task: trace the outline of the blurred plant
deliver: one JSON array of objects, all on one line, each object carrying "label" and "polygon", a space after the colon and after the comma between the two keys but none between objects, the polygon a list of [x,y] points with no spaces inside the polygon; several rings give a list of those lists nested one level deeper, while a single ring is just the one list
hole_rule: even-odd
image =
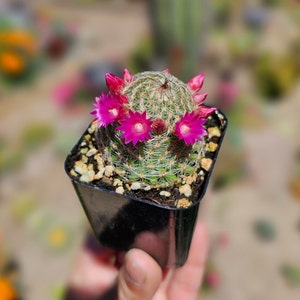
[{"label": "blurred plant", "polygon": [[298,151],[298,153],[296,155],[293,167],[292,173],[290,176],[290,178],[288,184],[289,189],[292,195],[299,201],[300,201],[300,151]]},{"label": "blurred plant", "polygon": [[263,219],[259,219],[254,222],[254,231],[257,237],[264,241],[270,241],[274,239],[276,237],[277,233],[275,226],[270,220],[262,218]]},{"label": "blurred plant", "polygon": [[193,74],[198,72],[201,47],[203,47],[205,30],[203,30],[207,9],[205,1],[193,0],[178,0],[174,1],[166,0],[154,0],[152,1],[147,1],[148,5],[153,36],[154,50],[155,59],[157,63],[162,64],[160,68],[168,67],[173,74],[183,80],[187,80]]},{"label": "blurred plant", "polygon": [[0,75],[3,81],[7,83],[13,83],[26,82],[31,79],[39,63],[39,51],[37,38],[33,32],[27,29],[10,26],[5,25],[5,26],[0,27]]},{"label": "blurred plant", "polygon": [[214,20],[215,25],[223,29],[228,25],[231,19],[232,9],[232,1],[214,0],[210,2],[212,2],[212,8],[213,12]]},{"label": "blurred plant", "polygon": [[34,197],[26,195],[21,195],[12,202],[11,209],[12,214],[16,220],[23,223],[27,229],[38,241],[45,249],[51,252],[58,253],[68,249],[71,246],[73,233],[69,225],[62,221],[55,214],[48,211],[48,210],[38,206],[38,201]]},{"label": "blurred plant", "polygon": [[37,28],[38,35],[41,46],[41,49],[46,57],[52,60],[56,60],[60,59],[69,51],[76,41],[77,31],[76,25],[72,23],[66,21],[49,15],[43,11],[38,11],[40,12],[36,15],[35,24]]},{"label": "blurred plant", "polygon": [[230,54],[234,59],[234,61],[238,61],[242,63],[251,63],[256,60],[258,53],[256,45],[259,39],[257,33],[254,32],[249,30],[244,30],[237,34],[233,34],[228,40],[228,47]]},{"label": "blurred plant", "polygon": [[151,62],[153,59],[154,53],[153,44],[151,38],[146,37],[139,41],[135,48],[134,48],[129,60],[128,64],[130,69],[134,73],[142,72],[142,71],[151,69]]},{"label": "blurred plant", "polygon": [[35,149],[50,139],[53,135],[53,129],[51,125],[47,123],[41,122],[42,123],[37,123],[31,124],[24,128],[22,133],[21,134],[21,138],[22,146],[25,151],[31,151]]},{"label": "blurred plant", "polygon": [[287,283],[292,286],[299,286],[300,284],[300,267],[289,264],[284,264],[281,269],[282,274],[284,277]]},{"label": "blurred plant", "polygon": [[270,53],[266,53],[259,56],[257,63],[254,67],[254,78],[261,96],[262,95],[269,101],[275,101],[279,99],[292,89],[299,75],[299,70],[297,70],[297,64],[295,64],[294,57],[291,57],[288,55],[284,57],[276,57]]},{"label": "blurred plant", "polygon": [[17,169],[21,166],[24,161],[24,152],[19,149],[12,148],[8,141],[2,138],[2,140],[0,137],[0,176],[10,171],[16,170]]}]

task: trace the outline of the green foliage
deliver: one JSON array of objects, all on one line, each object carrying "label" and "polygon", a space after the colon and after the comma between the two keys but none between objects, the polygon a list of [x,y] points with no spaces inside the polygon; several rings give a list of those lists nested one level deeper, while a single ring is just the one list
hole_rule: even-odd
[{"label": "green foliage", "polygon": [[255,79],[260,92],[264,96],[269,100],[276,100],[281,97],[291,89],[295,83],[295,81],[299,75],[299,71],[297,69],[297,64],[295,64],[293,57],[276,58],[269,54],[265,54],[260,57],[254,71],[255,75]]},{"label": "green foliage", "polygon": [[283,265],[281,270],[283,275],[286,280],[288,284],[295,286],[297,285],[298,287],[300,284],[300,267],[295,266],[288,264],[284,264],[286,265]]}]

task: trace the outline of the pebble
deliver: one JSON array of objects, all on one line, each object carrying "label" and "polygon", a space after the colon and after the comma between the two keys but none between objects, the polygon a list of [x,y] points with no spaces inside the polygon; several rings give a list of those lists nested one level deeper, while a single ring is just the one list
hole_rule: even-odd
[{"label": "pebble", "polygon": [[88,171],[87,165],[80,161],[76,161],[75,163],[74,170],[81,175],[82,175]]},{"label": "pebble", "polygon": [[215,152],[217,150],[218,146],[218,144],[211,142],[209,142],[206,146],[206,150],[210,152]]},{"label": "pebble", "polygon": [[92,182],[94,180],[95,172],[93,170],[90,170],[86,172],[80,177],[80,181],[90,183],[88,182]]},{"label": "pebble", "polygon": [[86,154],[87,157],[89,157],[97,153],[99,151],[95,148],[91,148]]},{"label": "pebble", "polygon": [[202,158],[201,161],[201,166],[204,170],[209,171],[213,161],[211,160],[213,159],[207,158]]},{"label": "pebble", "polygon": [[146,192],[147,191],[151,190],[151,186],[150,185],[147,185],[143,186],[143,188]]},{"label": "pebble", "polygon": [[187,197],[191,196],[192,192],[191,186],[189,184],[185,184],[181,186],[180,185],[179,190],[180,194],[182,194],[186,196]]},{"label": "pebble", "polygon": [[70,174],[71,176],[76,177],[77,177],[78,174],[76,173],[74,169],[71,169]]},{"label": "pebble", "polygon": [[185,208],[190,206],[191,205],[191,201],[190,201],[186,198],[181,198],[183,199],[178,199],[177,202],[176,207],[179,208]]},{"label": "pebble", "polygon": [[117,178],[115,180],[114,178],[113,186],[121,186],[123,184],[121,180]]},{"label": "pebble", "polygon": [[133,182],[131,186],[131,190],[136,190],[141,189],[141,183],[139,182]]},{"label": "pebble", "polygon": [[161,191],[159,194],[159,195],[167,197],[170,197],[171,195],[171,193],[167,191]]},{"label": "pebble", "polygon": [[102,178],[104,173],[104,168],[103,168],[97,172],[94,177],[94,180],[98,180]]},{"label": "pebble", "polygon": [[124,189],[123,186],[120,186],[116,188],[115,192],[119,194],[123,194],[124,193]]},{"label": "pebble", "polygon": [[110,177],[112,176],[115,169],[115,167],[111,165],[109,165],[105,167],[105,176]]},{"label": "pebble", "polygon": [[214,136],[219,137],[221,136],[221,132],[219,128],[217,127],[210,127],[207,129],[208,135],[208,137],[211,138]]},{"label": "pebble", "polygon": [[82,148],[80,151],[81,154],[86,154],[88,152],[88,148],[84,147],[86,148]]}]

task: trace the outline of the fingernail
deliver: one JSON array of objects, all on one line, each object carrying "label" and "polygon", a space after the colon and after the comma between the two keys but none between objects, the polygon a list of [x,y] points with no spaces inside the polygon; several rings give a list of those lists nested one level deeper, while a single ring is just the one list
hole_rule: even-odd
[{"label": "fingernail", "polygon": [[144,271],[138,263],[138,262],[132,259],[130,259],[130,256],[128,256],[125,265],[125,279],[129,284],[133,284],[137,286],[139,286],[143,284],[145,280],[145,273]]}]

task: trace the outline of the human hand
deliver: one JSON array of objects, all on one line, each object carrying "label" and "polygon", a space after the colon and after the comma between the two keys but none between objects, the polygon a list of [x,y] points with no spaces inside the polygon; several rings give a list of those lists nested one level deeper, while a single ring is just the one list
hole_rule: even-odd
[{"label": "human hand", "polygon": [[[77,262],[74,272],[72,272],[68,288],[64,300],[84,299],[113,300],[111,299],[126,300],[193,300],[198,298],[198,294],[202,281],[208,248],[208,235],[206,227],[203,223],[197,222],[187,261],[181,268],[175,269],[162,270],[158,263],[148,254],[144,251],[137,249],[132,249],[126,253],[125,257],[122,256],[116,259],[122,263],[120,269],[116,268],[116,264],[110,262],[116,255],[113,250],[101,248],[96,251],[97,255],[92,255],[92,252],[86,250],[82,251]],[[113,281],[115,283],[112,288]]]},{"label": "human hand", "polygon": [[138,299],[149,300],[192,300],[197,299],[200,286],[201,286],[208,249],[208,235],[206,227],[203,223],[198,222],[196,226],[189,254],[187,261],[182,268],[168,270],[163,277],[163,272],[155,260],[144,251],[137,249],[130,250],[125,256],[124,263],[119,272],[118,279],[118,300],[134,300]]}]

